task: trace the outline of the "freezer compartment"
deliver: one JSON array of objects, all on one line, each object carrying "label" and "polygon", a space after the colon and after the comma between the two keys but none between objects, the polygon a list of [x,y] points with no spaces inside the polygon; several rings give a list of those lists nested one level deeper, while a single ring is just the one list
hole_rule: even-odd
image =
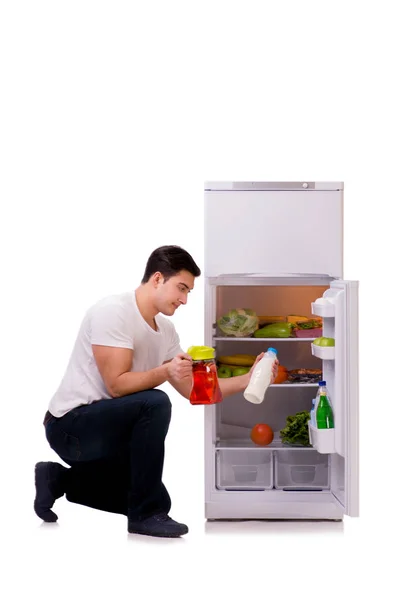
[{"label": "freezer compartment", "polygon": [[308,425],[310,442],[317,451],[322,454],[329,454],[335,452],[335,429],[319,429],[313,426],[309,420]]},{"label": "freezer compartment", "polygon": [[224,189],[204,190],[205,255],[204,268],[205,276],[210,277],[231,273],[291,273],[328,274],[341,278],[343,269],[343,191],[337,188],[328,190],[312,189],[313,182],[300,182],[300,189],[287,188],[287,184],[276,182],[277,189],[254,189],[254,182],[250,182],[252,187],[247,189],[249,182],[232,182]]},{"label": "freezer compartment", "polygon": [[218,489],[227,490],[253,489],[258,490],[268,490],[273,488],[273,454],[271,450],[247,448],[234,449],[228,448],[216,449],[216,484]]},{"label": "freezer compartment", "polygon": [[307,449],[305,450],[298,450],[282,449],[275,452],[274,463],[274,487],[277,489],[288,490],[292,489],[311,490],[323,490],[329,488],[329,457],[320,455],[317,451]]}]

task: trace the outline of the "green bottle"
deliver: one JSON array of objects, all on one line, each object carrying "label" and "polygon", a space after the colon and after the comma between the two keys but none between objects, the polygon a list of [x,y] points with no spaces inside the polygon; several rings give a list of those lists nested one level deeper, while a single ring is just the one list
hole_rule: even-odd
[{"label": "green bottle", "polygon": [[327,395],[326,388],[320,388],[320,394],[318,404],[316,411],[316,424],[318,429],[329,429],[334,428],[334,421],[332,408]]}]

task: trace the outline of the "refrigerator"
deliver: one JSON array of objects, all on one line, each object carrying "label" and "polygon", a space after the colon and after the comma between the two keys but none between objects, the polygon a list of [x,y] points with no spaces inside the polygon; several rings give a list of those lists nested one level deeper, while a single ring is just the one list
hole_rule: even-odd
[{"label": "refrigerator", "polygon": [[[271,346],[277,349],[279,362],[288,369],[321,369],[328,391],[334,414],[334,429],[315,429],[308,423],[310,447],[291,447],[282,442],[279,431],[286,426],[286,417],[311,408],[319,383],[283,383],[270,385],[261,404],[252,404],[244,398],[243,392],[226,397],[220,403],[204,407],[205,515],[207,520],[230,519],[313,519],[342,520],[345,514],[356,518],[359,514],[358,312],[358,281],[343,280],[343,230],[344,186],[342,182],[206,182],[204,186],[204,283],[205,287],[204,342],[215,349],[216,357],[235,354],[259,354]],[[235,308],[251,308],[259,315],[301,315],[322,317],[322,336],[335,338],[335,347],[318,348],[312,345],[314,337],[265,338],[225,336],[216,324],[220,317]],[[250,430],[258,423],[267,423],[274,431],[274,440],[268,446],[258,446],[251,441]],[[329,297],[330,303],[320,307],[316,300]]]}]

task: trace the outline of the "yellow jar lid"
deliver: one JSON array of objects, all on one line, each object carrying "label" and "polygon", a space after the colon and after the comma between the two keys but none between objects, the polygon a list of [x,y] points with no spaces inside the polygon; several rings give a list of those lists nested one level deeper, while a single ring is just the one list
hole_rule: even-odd
[{"label": "yellow jar lid", "polygon": [[193,360],[206,360],[213,359],[215,355],[215,352],[213,348],[205,346],[191,346],[186,352],[191,356]]}]

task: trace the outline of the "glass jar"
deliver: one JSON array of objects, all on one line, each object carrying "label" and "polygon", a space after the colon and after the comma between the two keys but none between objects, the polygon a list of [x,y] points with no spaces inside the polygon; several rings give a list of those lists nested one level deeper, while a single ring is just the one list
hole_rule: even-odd
[{"label": "glass jar", "polygon": [[219,386],[215,358],[214,359],[215,352],[213,348],[204,346],[191,346],[188,350],[188,354],[193,358],[193,383],[190,398],[190,403],[194,405],[208,405],[217,403],[222,401],[222,394]]}]

